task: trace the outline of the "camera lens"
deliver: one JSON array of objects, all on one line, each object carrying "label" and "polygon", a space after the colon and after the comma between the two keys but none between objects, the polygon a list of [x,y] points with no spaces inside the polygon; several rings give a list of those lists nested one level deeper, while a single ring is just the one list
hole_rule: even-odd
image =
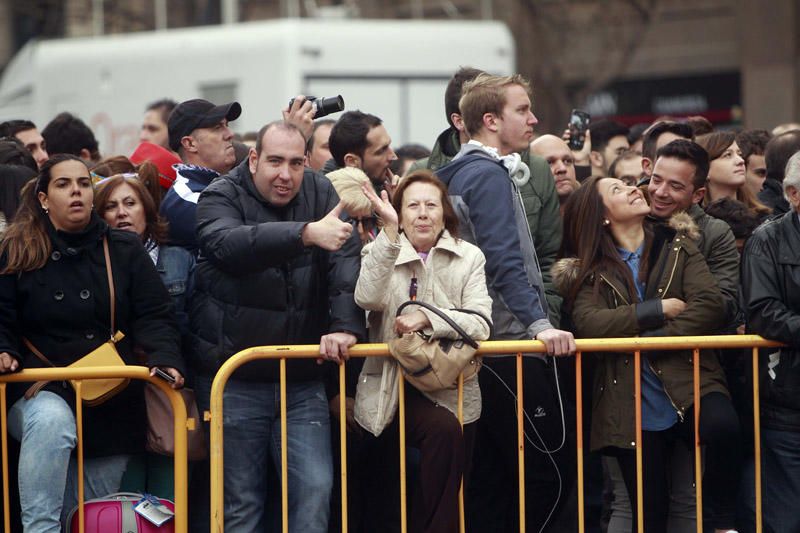
[{"label": "camera lens", "polygon": [[314,103],[316,109],[315,118],[323,117],[333,113],[339,112],[344,110],[345,106],[343,97],[340,95],[329,97],[317,98]]}]

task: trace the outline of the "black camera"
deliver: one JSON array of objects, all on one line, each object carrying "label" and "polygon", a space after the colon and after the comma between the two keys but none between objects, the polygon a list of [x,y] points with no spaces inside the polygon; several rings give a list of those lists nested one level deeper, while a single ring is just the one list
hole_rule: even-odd
[{"label": "black camera", "polygon": [[[345,107],[344,101],[341,95],[319,98],[312,96],[306,96],[306,100],[312,102],[315,112],[314,118],[320,118],[328,115],[332,113],[343,111]],[[289,108],[291,108],[294,102],[294,98],[289,101]]]}]

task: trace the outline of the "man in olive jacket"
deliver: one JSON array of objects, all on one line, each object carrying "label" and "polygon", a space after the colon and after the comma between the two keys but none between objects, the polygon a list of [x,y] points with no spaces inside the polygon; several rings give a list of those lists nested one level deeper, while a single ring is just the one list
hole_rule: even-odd
[{"label": "man in olive jacket", "polygon": [[708,170],[708,158],[703,149],[692,141],[681,139],[671,142],[658,150],[652,176],[647,188],[651,206],[651,217],[664,223],[675,213],[683,211],[690,215],[700,231],[698,246],[706,261],[710,271],[717,283],[723,296],[725,325],[735,327],[734,323],[739,309],[738,300],[739,258],[734,236],[728,224],[705,213],[699,205],[706,192],[705,186]]},{"label": "man in olive jacket", "polygon": [[[207,407],[211,381],[220,364],[239,351],[252,346],[320,343],[320,359],[339,362],[358,338],[365,337],[364,314],[354,303],[354,290],[360,267],[360,240],[351,225],[339,219],[342,208],[332,184],[325,177],[304,168],[305,139],[297,127],[282,121],[264,126],[247,160],[204,190],[199,199],[197,212],[200,253],[190,311],[199,402]],[[279,372],[278,361],[259,360],[240,367],[227,384],[224,392],[225,456],[225,526],[228,531],[263,531],[267,525],[265,513],[267,461],[280,466]],[[311,359],[289,361],[287,370],[289,520],[292,530],[323,533],[327,531],[332,474],[328,405],[323,383],[324,368]]]},{"label": "man in olive jacket", "polygon": [[[559,327],[562,298],[554,288],[551,281],[550,270],[556,258],[562,240],[562,226],[560,217],[558,196],[555,190],[554,180],[548,164],[543,158],[532,154],[526,149],[520,153],[522,161],[530,170],[530,179],[520,187],[520,191],[527,220],[534,243],[544,283],[550,321],[555,327]],[[454,75],[448,84],[445,94],[445,105],[446,117],[449,127],[437,137],[431,155],[412,164],[407,174],[419,169],[427,169],[435,171],[447,164],[461,150],[461,145],[469,141],[458,106],[463,84],[474,79],[484,71],[468,67],[462,67]]]}]

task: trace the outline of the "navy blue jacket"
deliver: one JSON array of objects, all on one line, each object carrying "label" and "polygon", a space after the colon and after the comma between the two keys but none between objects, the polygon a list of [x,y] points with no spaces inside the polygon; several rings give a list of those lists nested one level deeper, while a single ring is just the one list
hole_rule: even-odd
[{"label": "navy blue jacket", "polygon": [[516,187],[503,164],[478,147],[465,144],[458,156],[435,173],[447,185],[449,195],[460,221],[459,236],[479,247],[486,257],[486,274],[490,295],[493,300],[493,319],[496,339],[529,339],[546,329],[552,328],[542,304],[546,302],[542,279],[522,204]]}]

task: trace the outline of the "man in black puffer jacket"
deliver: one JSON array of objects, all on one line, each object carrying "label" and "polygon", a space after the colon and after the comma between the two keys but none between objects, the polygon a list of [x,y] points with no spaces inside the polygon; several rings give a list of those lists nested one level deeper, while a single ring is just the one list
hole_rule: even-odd
[{"label": "man in black puffer jacket", "polygon": [[[252,346],[320,343],[320,358],[337,362],[346,357],[348,348],[365,335],[364,314],[354,303],[353,294],[360,264],[360,240],[351,225],[339,219],[339,198],[328,179],[304,168],[305,141],[301,132],[291,124],[276,121],[261,129],[256,147],[245,161],[224,178],[216,180],[203,191],[197,207],[197,234],[201,253],[196,272],[194,295],[190,307],[192,343],[199,401],[207,406],[211,380],[221,364],[235,353]],[[280,465],[279,372],[278,361],[254,361],[239,368],[228,383],[224,394],[225,448],[225,526],[230,531],[264,531],[267,460]],[[323,384],[324,367],[309,359],[289,361],[287,368],[289,522],[294,531],[327,532],[332,469],[328,407]]]},{"label": "man in black puffer jacket", "polygon": [[767,349],[768,355],[760,358],[762,442],[763,449],[762,460],[766,482],[764,486],[764,531],[800,531],[800,516],[795,507],[800,495],[800,394],[800,273],[800,151],[789,159],[782,183],[784,194],[790,206],[790,210],[778,218],[763,224],[755,231],[747,242],[743,256],[741,280],[748,332],[758,334],[768,339],[785,343],[787,347]]}]

